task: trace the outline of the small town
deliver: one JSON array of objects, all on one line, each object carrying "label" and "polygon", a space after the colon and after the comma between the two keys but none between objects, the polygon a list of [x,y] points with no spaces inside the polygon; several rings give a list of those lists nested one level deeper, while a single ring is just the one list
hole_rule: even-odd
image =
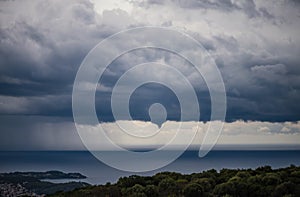
[{"label": "small town", "polygon": [[24,187],[20,184],[4,183],[2,184],[0,184],[0,196],[11,197],[31,196],[34,197],[43,197],[46,195],[39,195],[29,191]]}]

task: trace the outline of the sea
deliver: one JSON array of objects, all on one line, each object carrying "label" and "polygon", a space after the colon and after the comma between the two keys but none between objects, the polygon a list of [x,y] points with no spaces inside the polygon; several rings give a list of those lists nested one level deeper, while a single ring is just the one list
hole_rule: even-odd
[{"label": "sea", "polygon": [[[258,167],[268,165],[274,168],[278,168],[287,167],[291,165],[300,165],[300,150],[214,150],[209,152],[205,157],[201,158],[198,157],[198,151],[192,150],[188,150],[181,155],[176,161],[162,168],[156,170],[140,173],[128,172],[115,169],[99,161],[88,151],[0,151],[0,172],[31,171],[42,171],[57,170],[65,172],[78,172],[86,176],[86,179],[76,180],[85,182],[96,185],[100,184],[104,184],[108,182],[113,183],[117,181],[120,177],[133,175],[150,176],[159,172],[168,171],[177,172],[187,174],[200,172],[211,169],[221,170],[222,168],[241,169],[245,169],[250,168],[254,169]],[[46,180],[53,182],[64,182],[75,181],[68,179],[63,179],[59,180]]]}]

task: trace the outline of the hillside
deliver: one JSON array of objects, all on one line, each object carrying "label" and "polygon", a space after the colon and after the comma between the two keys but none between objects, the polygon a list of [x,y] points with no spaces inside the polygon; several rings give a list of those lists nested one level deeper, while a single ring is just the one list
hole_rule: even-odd
[{"label": "hillside", "polygon": [[300,167],[292,165],[290,167],[278,169],[273,169],[269,166],[260,167],[256,169],[223,169],[218,172],[214,169],[202,172],[203,173],[195,173],[187,175],[173,172],[162,172],[150,177],[144,177],[135,175],[121,178],[114,184],[107,183],[106,185],[90,186],[72,191],[68,192],[59,192],[51,196],[62,197],[97,196],[101,197],[136,196],[143,197],[152,196],[156,197],[163,196],[186,196],[190,197],[207,196],[244,196],[242,197],[251,196],[283,196],[290,197],[295,196],[300,196]]}]

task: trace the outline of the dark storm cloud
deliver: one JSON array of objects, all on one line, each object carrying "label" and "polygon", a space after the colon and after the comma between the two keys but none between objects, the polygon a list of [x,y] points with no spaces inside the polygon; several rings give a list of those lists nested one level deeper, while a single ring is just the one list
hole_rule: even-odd
[{"label": "dark storm cloud", "polygon": [[[62,10],[62,4],[57,1],[49,2],[22,2],[21,5],[9,1],[3,3],[1,20],[0,38],[1,42],[0,51],[0,91],[1,99],[0,114],[13,114],[17,113],[24,114],[54,115],[71,116],[71,99],[72,87],[75,76],[81,62],[90,49],[99,41],[111,34],[114,28],[108,28],[95,22],[96,14],[93,9],[93,5],[86,1],[70,1],[69,4],[64,5],[65,11]],[[6,102],[17,107],[22,102],[23,108],[19,110],[10,110],[7,106],[3,106]]]},{"label": "dark storm cloud", "polygon": [[146,7],[148,7],[152,5],[163,5],[170,4],[182,7],[182,8],[191,9],[202,9],[204,10],[209,9],[226,12],[238,11],[242,11],[245,14],[250,18],[254,17],[258,17],[262,16],[272,20],[273,16],[273,15],[268,12],[266,8],[261,8],[257,9],[255,2],[252,0],[233,1],[229,0],[218,1],[212,0],[175,0],[165,1],[150,0],[146,1],[138,2],[138,5]]},{"label": "dark storm cloud", "polygon": [[[300,99],[300,79],[299,39],[295,36],[299,27],[291,10],[294,4],[288,1],[286,6],[278,3],[274,7],[284,8],[282,13],[258,2],[250,1],[168,1],[164,3],[160,1],[147,1],[132,5],[146,7],[146,12],[156,16],[162,12],[159,8],[175,12],[178,17],[160,18],[160,23],[164,26],[183,26],[189,34],[202,43],[215,59],[224,79],[228,102],[227,120],[231,121],[236,119],[277,121],[298,120],[300,115],[300,108],[297,104]],[[105,11],[103,15],[96,13],[92,4],[86,1],[71,1],[65,4],[59,1],[20,3],[7,1],[1,3],[0,55],[0,114],[29,114],[51,116],[72,116],[71,101],[72,86],[78,67],[85,56],[92,47],[106,37],[122,29],[141,24],[148,25],[157,24],[153,16],[150,21],[138,21],[140,16],[130,16],[125,10]],[[175,64],[166,53],[159,52],[155,53],[148,50],[134,53],[120,58],[109,67],[103,77],[96,96],[97,112],[103,121],[113,121],[110,105],[110,98],[112,88],[120,76],[130,67],[139,63],[162,60],[171,65]],[[158,89],[153,87],[142,87],[137,94],[132,97],[131,110],[134,117],[141,120],[149,120],[147,109],[152,102],[160,100],[166,104],[169,119],[176,120],[179,116],[179,108],[176,98],[162,89]],[[185,69],[185,63],[178,60],[177,66],[182,65],[183,71],[195,87],[200,104],[202,120],[209,120],[210,114],[210,102],[209,93],[201,76],[195,76],[194,69]],[[214,19],[215,15],[224,14],[224,23],[220,26],[212,26],[210,31],[215,33],[206,36],[203,32],[207,27],[198,28],[197,23],[211,11],[216,12],[206,17],[207,25],[219,21],[220,17]],[[156,12],[150,11],[152,5],[158,6]],[[234,18],[238,21],[232,25],[230,20]],[[273,33],[276,28],[282,31]],[[181,18],[190,20],[180,22]],[[176,9],[185,9],[178,13]],[[185,27],[184,23],[191,24]]]},{"label": "dark storm cloud", "polygon": [[31,150],[84,150],[84,148],[77,133],[74,125],[70,118],[66,118],[51,116],[53,117],[43,116],[23,116],[19,115],[17,116],[7,115],[5,116],[0,116],[0,127],[2,132],[0,132],[0,150],[20,150],[24,151]]}]

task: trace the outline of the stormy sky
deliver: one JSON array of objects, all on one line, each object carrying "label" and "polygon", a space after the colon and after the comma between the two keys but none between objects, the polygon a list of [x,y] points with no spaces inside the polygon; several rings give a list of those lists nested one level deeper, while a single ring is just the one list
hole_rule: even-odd
[{"label": "stormy sky", "polygon": [[[87,53],[98,43],[109,36],[122,30],[144,26],[155,26],[169,28],[184,32],[201,43],[213,58],[223,78],[227,99],[227,110],[223,137],[221,143],[228,144],[233,143],[242,144],[251,139],[249,143],[281,143],[297,143],[300,138],[300,19],[300,3],[296,1],[240,1],[230,0],[220,1],[208,0],[200,1],[196,0],[142,1],[135,0],[127,1],[87,1],[81,0],[59,1],[0,1],[0,150],[21,149],[79,149],[83,148],[75,129],[72,114],[72,89],[77,70]],[[122,55],[109,66],[100,80],[96,94],[96,109],[100,122],[112,131],[111,137],[116,139],[118,143],[126,145],[127,139],[116,131],[110,103],[112,89],[122,74],[132,66],[145,62],[159,62],[180,67],[195,89],[201,111],[200,123],[204,125],[210,120],[211,110],[210,94],[204,80],[188,63],[172,54],[151,49],[145,49]],[[159,102],[166,107],[169,126],[180,120],[180,107],[175,94],[169,89],[159,84],[147,84],[138,88],[130,98],[130,112],[134,120],[138,120],[142,124],[150,120],[148,111],[151,104]],[[158,72],[163,77],[170,77],[167,72]],[[164,143],[154,139],[149,144]],[[149,127],[157,127],[154,123]]]}]

